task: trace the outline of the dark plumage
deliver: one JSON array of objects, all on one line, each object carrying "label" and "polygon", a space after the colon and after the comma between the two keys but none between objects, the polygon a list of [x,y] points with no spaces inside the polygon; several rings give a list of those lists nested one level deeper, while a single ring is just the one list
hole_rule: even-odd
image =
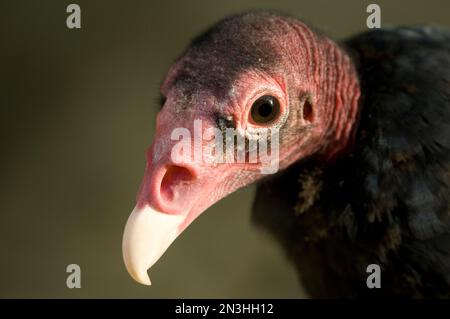
[{"label": "dark plumage", "polygon": [[[315,297],[399,296],[410,297],[450,297],[450,221],[449,217],[450,179],[450,36],[449,30],[427,27],[405,27],[366,32],[342,43],[352,57],[359,73],[362,95],[355,142],[352,149],[332,163],[311,157],[299,161],[277,176],[269,178],[260,184],[254,204],[253,220],[276,235],[297,267],[300,277],[306,288]],[[375,263],[382,267],[382,289],[368,289],[366,285],[366,266]]]}]

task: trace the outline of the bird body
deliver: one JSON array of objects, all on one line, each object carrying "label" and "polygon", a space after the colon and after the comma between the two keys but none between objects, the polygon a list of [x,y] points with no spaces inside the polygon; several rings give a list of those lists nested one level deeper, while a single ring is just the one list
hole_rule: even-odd
[{"label": "bird body", "polygon": [[[294,18],[265,11],[246,13],[224,19],[195,39],[170,70],[161,87],[163,106],[158,116],[155,140],[147,155],[147,165],[137,204],[126,226],[123,245],[125,263],[131,275],[140,282],[150,284],[146,270],[153,265],[177,236],[196,218],[212,204],[238,188],[255,182],[259,183],[252,216],[255,223],[268,229],[280,242],[293,262],[306,289],[314,297],[450,297],[450,223],[449,219],[450,181],[450,32],[444,29],[425,27],[407,27],[367,31],[339,44]],[[267,177],[258,170],[261,164],[213,164],[193,159],[175,163],[171,155],[175,143],[170,139],[173,128],[182,127],[194,133],[193,123],[200,119],[206,128],[235,129],[239,132],[256,131],[270,128],[279,132],[279,173]],[[371,289],[366,285],[367,267],[374,264],[381,267],[381,289]],[[244,135],[246,140],[259,139],[258,135]]]},{"label": "bird body", "polygon": [[[283,244],[299,271],[300,277],[311,295],[321,297],[395,296],[412,297],[450,297],[450,222],[449,218],[450,136],[450,31],[427,27],[415,27],[368,31],[343,43],[357,67],[363,94],[360,105],[355,141],[352,148],[332,162],[314,158],[299,161],[280,174],[260,184],[254,204],[253,220],[270,229]],[[381,289],[368,289],[366,267],[371,264],[381,265]]]}]

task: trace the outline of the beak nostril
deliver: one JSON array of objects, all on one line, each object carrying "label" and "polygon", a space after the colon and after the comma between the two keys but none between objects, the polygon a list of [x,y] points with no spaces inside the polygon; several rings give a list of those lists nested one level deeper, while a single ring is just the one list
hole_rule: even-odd
[{"label": "beak nostril", "polygon": [[163,178],[161,182],[160,192],[162,200],[166,203],[170,203],[176,201],[177,193],[182,189],[188,187],[190,182],[194,180],[194,176],[189,169],[180,166],[172,165],[167,168]]}]

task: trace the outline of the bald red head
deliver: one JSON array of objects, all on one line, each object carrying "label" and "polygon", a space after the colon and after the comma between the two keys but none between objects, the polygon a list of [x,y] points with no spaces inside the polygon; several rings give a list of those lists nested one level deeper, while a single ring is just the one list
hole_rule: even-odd
[{"label": "bald red head", "polygon": [[[221,21],[195,40],[169,71],[161,89],[165,102],[158,115],[156,134],[147,156],[147,166],[135,209],[130,217],[125,230],[123,246],[125,263],[131,275],[141,283],[150,283],[146,272],[178,235],[200,214],[210,206],[228,194],[262,177],[266,163],[261,150],[264,144],[271,150],[270,164],[282,169],[299,159],[315,154],[330,158],[346,147],[349,142],[357,111],[359,88],[356,74],[348,56],[332,41],[314,32],[303,23],[295,19],[265,12],[255,12],[231,17]],[[224,138],[228,129],[237,134],[231,140]],[[236,161],[239,151],[243,156],[243,161]],[[221,153],[217,146],[218,140],[225,151]],[[227,157],[230,144],[232,155]],[[243,143],[235,142],[240,137]],[[180,145],[182,138],[185,144]]]}]

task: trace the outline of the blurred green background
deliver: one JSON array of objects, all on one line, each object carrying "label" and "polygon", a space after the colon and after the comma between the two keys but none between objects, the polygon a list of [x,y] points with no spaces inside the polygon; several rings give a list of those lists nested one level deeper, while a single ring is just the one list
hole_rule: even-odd
[{"label": "blurred green background", "polygon": [[[0,297],[60,297],[64,298],[95,297],[213,297],[307,297],[298,283],[297,276],[278,246],[268,235],[253,227],[250,222],[250,209],[255,187],[250,186],[233,194],[212,207],[187,229],[150,272],[154,286],[147,287],[136,284],[127,273],[122,261],[121,247],[122,231],[128,216],[134,206],[135,197],[144,169],[144,152],[151,142],[157,105],[158,87],[168,68],[185,47],[191,38],[219,19],[229,14],[252,8],[273,8],[303,18],[335,38],[340,39],[365,29],[366,6],[373,1],[275,0],[242,1],[30,1],[2,0],[0,6],[0,134],[1,138],[0,173]],[[448,14],[450,5],[448,1],[411,1],[376,1],[381,7],[383,24],[393,25],[423,23],[450,25]],[[66,29],[66,6],[72,2],[81,5],[82,30]],[[82,289],[67,289],[66,284],[66,266],[72,263],[80,264],[82,272]]]}]

